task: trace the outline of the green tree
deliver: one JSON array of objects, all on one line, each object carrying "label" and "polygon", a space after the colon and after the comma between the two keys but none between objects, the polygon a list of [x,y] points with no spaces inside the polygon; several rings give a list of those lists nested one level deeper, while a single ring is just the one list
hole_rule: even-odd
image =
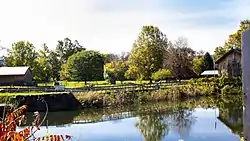
[{"label": "green tree", "polygon": [[224,46],[222,46],[216,47],[215,51],[214,52],[214,60],[216,60],[220,58],[222,56],[233,47],[236,48],[241,48],[241,33],[245,30],[247,29],[250,24],[250,20],[246,19],[246,20],[241,21],[239,27],[239,29],[234,33],[230,35],[229,36],[229,37],[225,42]]},{"label": "green tree", "polygon": [[104,71],[104,75],[105,79],[109,80],[111,83],[112,81],[115,82],[117,80],[121,81],[121,82],[125,80],[125,73],[128,69],[128,66],[126,62],[122,61],[115,61],[105,64]]},{"label": "green tree", "polygon": [[50,51],[48,57],[48,61],[51,67],[51,76],[53,80],[58,80],[60,79],[60,75],[61,65],[62,65],[59,59],[59,58],[58,54],[54,51]]},{"label": "green tree", "polygon": [[129,66],[128,70],[125,72],[125,78],[131,80],[135,80],[139,78],[140,78],[139,71],[137,67],[135,66]]},{"label": "green tree", "polygon": [[214,63],[213,59],[209,53],[207,51],[206,54],[204,56],[204,70],[213,70],[214,68]]},{"label": "green tree", "polygon": [[37,64],[35,68],[34,67],[36,74],[34,78],[35,80],[43,82],[49,82],[52,77],[52,67],[49,62],[49,58],[48,57],[50,52],[48,46],[45,44],[44,43],[41,50],[39,50],[37,60]]},{"label": "green tree", "polygon": [[165,80],[169,77],[171,76],[171,71],[166,69],[161,69],[157,71],[158,72],[153,73],[152,78],[154,80]]},{"label": "green tree", "polygon": [[137,40],[134,42],[133,47],[128,59],[130,68],[136,68],[135,71],[131,71],[131,69],[129,69],[130,72],[137,73],[132,75],[137,77],[137,79],[151,80],[151,78],[152,74],[161,68],[162,68],[163,56],[164,49],[167,47],[168,43],[166,36],[160,31],[158,27],[150,26],[143,26],[141,31],[138,36]]},{"label": "green tree", "polygon": [[19,42],[12,44],[12,48],[8,51],[8,55],[5,60],[6,64],[6,66],[14,67],[15,66],[29,66],[34,75],[34,78],[38,78],[36,75],[38,74],[37,71],[43,71],[41,70],[35,69],[38,68],[38,64],[37,60],[38,54],[36,51],[34,46],[30,42],[20,41]]},{"label": "green tree", "polygon": [[221,57],[228,51],[231,49],[227,46],[223,47],[224,46],[218,46],[220,47],[216,47],[214,53],[213,57],[214,55],[213,59],[216,60],[217,60]]},{"label": "green tree", "polygon": [[194,58],[193,61],[193,71],[198,75],[200,75],[203,71],[204,57],[198,56]]},{"label": "green tree", "polygon": [[37,52],[35,51],[35,47],[31,43],[23,41],[19,41],[19,42],[12,44],[12,47],[10,51],[9,49],[8,56],[6,58],[6,65],[9,66],[28,66],[32,69],[34,68],[37,62],[36,63],[37,56]]},{"label": "green tree", "polygon": [[66,62],[70,56],[78,52],[85,50],[85,49],[76,39],[73,43],[69,38],[65,38],[64,40],[59,40],[56,48],[56,52],[58,55],[60,59],[61,63],[66,63]]},{"label": "green tree", "polygon": [[60,71],[60,80],[70,80],[70,76],[68,71],[68,67],[67,64],[62,64]]},{"label": "green tree", "polygon": [[230,49],[232,47],[237,48],[241,48],[241,33],[246,30],[249,26],[250,25],[250,21],[248,19],[246,20],[240,21],[239,29],[234,33],[230,35],[229,34],[229,38],[225,43],[224,47],[228,47]]},{"label": "green tree", "polygon": [[104,59],[103,55],[96,51],[89,50],[91,51],[84,51],[78,52],[69,57],[68,62],[67,60],[66,72],[70,78],[70,80],[79,81],[85,81],[85,85],[87,81],[102,80],[103,80],[104,66]]}]

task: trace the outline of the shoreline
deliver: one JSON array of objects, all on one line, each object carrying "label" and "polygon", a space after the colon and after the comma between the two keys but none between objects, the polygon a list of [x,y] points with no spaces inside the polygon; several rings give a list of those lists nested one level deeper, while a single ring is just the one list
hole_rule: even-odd
[{"label": "shoreline", "polygon": [[239,79],[237,78],[204,78],[200,79],[193,79],[189,80],[187,84],[183,85],[172,85],[166,89],[162,89],[151,91],[142,91],[136,92],[123,90],[101,91],[70,92],[65,92],[49,93],[44,92],[41,94],[33,94],[31,93],[19,95],[15,95],[7,96],[8,95],[1,96],[1,103],[12,104],[16,104],[17,108],[27,103],[28,107],[27,111],[46,111],[46,104],[42,100],[46,101],[49,112],[50,111],[75,110],[85,108],[97,108],[114,107],[118,107],[125,106],[133,104],[141,104],[151,102],[165,101],[172,100],[183,100],[191,98],[203,97],[214,96],[233,95],[237,95],[241,94],[242,88],[241,90]]}]

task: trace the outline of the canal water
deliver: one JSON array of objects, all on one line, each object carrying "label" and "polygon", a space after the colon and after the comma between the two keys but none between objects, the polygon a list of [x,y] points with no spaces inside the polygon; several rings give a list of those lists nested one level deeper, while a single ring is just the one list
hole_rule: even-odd
[{"label": "canal water", "polygon": [[[242,114],[241,97],[237,96],[230,96],[232,97],[220,98],[205,98],[193,99],[182,101],[157,102],[138,105],[134,105],[117,108],[95,109],[88,109],[76,111],[53,112],[49,113],[40,130],[35,133],[35,137],[51,134],[63,135],[67,134],[73,136],[72,140],[77,141],[177,141],[181,139],[185,141],[239,141],[243,131],[242,123],[243,119]],[[28,119],[27,124],[30,124],[32,119],[32,113],[27,113]],[[26,126],[22,126],[17,128],[20,130]]]}]

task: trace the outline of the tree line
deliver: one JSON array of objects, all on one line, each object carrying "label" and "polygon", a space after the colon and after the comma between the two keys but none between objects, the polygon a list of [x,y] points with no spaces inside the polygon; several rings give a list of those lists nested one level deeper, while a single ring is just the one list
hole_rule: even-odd
[{"label": "tree line", "polygon": [[108,80],[111,82],[129,80],[164,80],[170,78],[182,80],[181,79],[199,76],[204,70],[214,70],[214,60],[216,60],[232,47],[241,48],[241,32],[248,27],[244,25],[250,24],[249,20],[241,21],[239,30],[234,34],[230,35],[224,46],[216,47],[213,57],[207,52],[193,50],[189,45],[187,38],[181,37],[174,41],[170,41],[167,37],[158,27],[150,25],[143,26],[132,46],[132,50],[128,53],[122,53],[121,55],[113,54],[104,54],[94,50],[87,50],[76,40],[72,41],[71,39],[67,38],[58,41],[55,50],[50,50],[46,44],[42,44],[42,49],[36,51],[36,47],[31,43],[27,41],[20,41],[13,43],[11,48],[8,52],[8,55],[0,58],[0,66],[29,66],[33,73],[34,77],[34,81],[41,82],[45,82],[58,80],[77,81],[85,81]]}]

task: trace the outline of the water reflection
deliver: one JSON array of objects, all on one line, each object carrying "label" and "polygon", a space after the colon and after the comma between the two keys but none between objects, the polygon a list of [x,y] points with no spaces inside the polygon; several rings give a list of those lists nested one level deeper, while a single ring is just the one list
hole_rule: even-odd
[{"label": "water reflection", "polygon": [[[242,137],[243,125],[242,101],[241,96],[235,96],[231,97],[222,97],[218,98],[211,97],[207,98],[191,99],[184,101],[174,101],[151,103],[138,106],[136,105],[132,105],[127,107],[100,109],[88,109],[76,111],[60,112],[50,112],[47,117],[49,128],[56,126],[57,128],[53,128],[52,131],[60,133],[59,129],[74,134],[78,134],[76,131],[86,132],[86,136],[84,136],[84,140],[104,140],[104,138],[107,140],[131,140],[129,141],[138,140],[150,141],[173,140],[177,141],[182,138],[186,141],[199,141],[222,140],[235,141],[239,139],[238,135]],[[28,123],[31,123],[32,118],[30,113],[28,113]],[[216,131],[214,125],[218,119],[218,125]],[[109,128],[114,128],[114,130],[109,130]],[[123,135],[129,132],[129,135]]]},{"label": "water reflection", "polygon": [[179,134],[182,138],[187,137],[188,137],[191,130],[192,126],[195,122],[196,121],[196,117],[193,114],[194,110],[192,109],[179,109],[177,110],[176,111],[172,116],[172,126],[173,130]]},{"label": "water reflection", "polygon": [[164,136],[168,134],[169,130],[169,122],[168,117],[160,113],[156,113],[158,114],[140,115],[139,116],[139,120],[135,125],[139,130],[141,134],[144,138],[144,141],[161,141]]},{"label": "water reflection", "polygon": [[222,122],[234,133],[242,137],[243,135],[243,106],[241,97],[234,97],[234,98],[230,100],[226,100],[222,102],[219,103],[219,115],[218,119]]}]

